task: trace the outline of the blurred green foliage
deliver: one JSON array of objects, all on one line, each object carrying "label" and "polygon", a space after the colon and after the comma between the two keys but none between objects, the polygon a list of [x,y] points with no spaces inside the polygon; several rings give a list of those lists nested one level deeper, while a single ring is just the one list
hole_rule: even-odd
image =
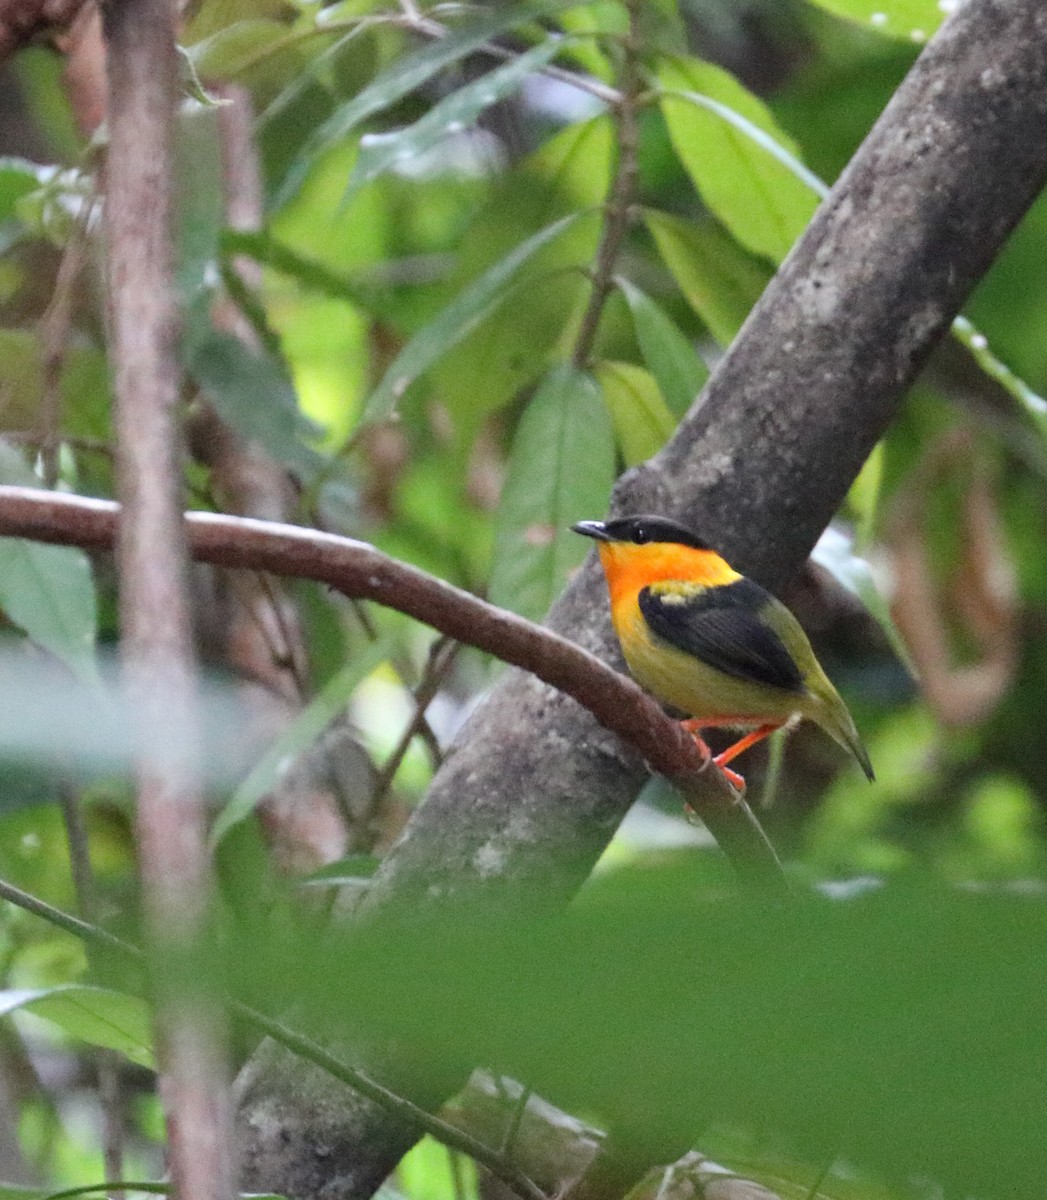
[{"label": "blurred green foliage", "polygon": [[[602,1125],[630,1128],[657,1159],[697,1145],[787,1196],[846,1196],[1038,1195],[1044,1170],[1044,854],[1047,568],[1044,497],[1047,369],[1046,204],[1039,200],[971,301],[969,317],[908,398],[817,557],[839,584],[797,606],[856,714],[879,775],[869,788],[808,730],[787,742],[763,814],[804,899],[779,911],[736,897],[718,853],[683,819],[677,797],[653,786],[569,913],[539,926],[471,917],[350,937],[321,927],[332,878],[357,893],[428,782],[441,751],[490,681],[491,665],[466,651],[434,682],[431,631],[304,585],[293,592],[309,659],[301,713],[253,765],[239,758],[233,685],[220,673],[208,718],[228,988],[270,1012],[410,1043],[421,1072],[490,1067]],[[950,5],[943,0],[663,0],[638,6],[633,30],[623,2],[503,1],[473,9],[357,1],[200,0],[184,28],[186,96],[179,117],[178,271],[188,412],[208,401],[236,434],[262,448],[292,480],[296,521],[356,537],[531,617],[540,618],[585,552],[567,526],[602,513],[616,475],[664,445],[780,261]],[[98,145],[78,132],[57,57],[37,48],[17,56],[0,96],[0,322],[0,478],[109,497],[115,465],[99,270]],[[96,918],[133,939],[140,925],[125,749],[98,664],[117,634],[115,579],[107,559],[28,543],[0,542],[3,650],[11,656],[0,711],[0,877],[70,911],[77,903],[60,801],[78,796],[94,867]],[[146,1006],[125,970],[7,903],[0,907],[0,1078],[24,1063],[83,1062],[86,1043],[124,1051],[129,1161],[140,1176],[159,1172],[157,1112],[147,1076]],[[348,815],[388,769],[381,808],[347,860],[291,885],[270,864],[253,810],[268,790],[347,713],[368,768],[353,776]],[[16,1095],[22,1151],[44,1187],[96,1184],[101,1173],[92,1090],[60,1082]],[[222,197],[222,110],[234,83],[249,95],[264,196],[258,228],[230,228]],[[416,1200],[475,1197],[472,1171],[425,1141],[386,1190]],[[892,626],[886,598],[925,588],[936,650]],[[635,155],[636,181],[612,263],[603,257],[623,155]],[[207,462],[190,462],[185,479],[193,507],[221,508]],[[635,76],[636,146],[624,145],[612,100]],[[944,684],[921,700],[890,640]],[[429,725],[391,760],[430,681]],[[248,343],[211,319],[227,303],[254,335]],[[765,771],[757,755],[745,769],[758,803]]]}]

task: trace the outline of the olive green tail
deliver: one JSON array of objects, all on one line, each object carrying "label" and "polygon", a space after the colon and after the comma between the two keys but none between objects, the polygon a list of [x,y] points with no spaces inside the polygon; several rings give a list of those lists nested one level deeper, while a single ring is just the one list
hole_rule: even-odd
[{"label": "olive green tail", "polygon": [[839,694],[833,689],[830,695],[822,696],[824,707],[814,719],[840,745],[854,756],[870,783],[875,779],[874,771],[868,754],[849,711]]}]

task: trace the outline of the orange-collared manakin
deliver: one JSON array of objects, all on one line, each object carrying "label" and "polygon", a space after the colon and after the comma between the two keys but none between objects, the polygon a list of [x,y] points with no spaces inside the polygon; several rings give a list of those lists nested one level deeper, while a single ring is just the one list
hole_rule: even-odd
[{"label": "orange-collared manakin", "polygon": [[792,613],[765,589],[738,573],[715,550],[682,524],[660,516],[636,515],[605,522],[585,520],[573,526],[574,531],[596,540],[610,595],[612,620],[628,667],[638,682],[662,701],[691,716],[684,726],[697,737],[703,727],[734,727],[752,730],[713,760],[736,786],[744,787],[744,780],[725,766],[740,753],[795,718],[809,718],[854,755],[870,781],[874,772],[850,713],[817,660],[805,633]]}]

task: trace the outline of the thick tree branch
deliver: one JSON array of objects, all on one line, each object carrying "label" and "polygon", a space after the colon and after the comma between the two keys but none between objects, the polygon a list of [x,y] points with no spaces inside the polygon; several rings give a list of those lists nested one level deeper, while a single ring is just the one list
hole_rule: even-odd
[{"label": "thick tree branch", "polygon": [[[722,775],[704,762],[690,736],[632,681],[565,638],[382,553],[368,544],[299,527],[204,513],[189,513],[186,518],[189,552],[196,561],[325,583],[351,598],[369,598],[420,620],[452,638],[488,652],[527,671],[576,700],[621,737],[652,767],[675,783],[713,831],[742,874],[777,888],[783,886],[776,858],[750,811]],[[88,548],[112,548],[118,536],[120,508],[112,502],[0,485],[0,534]]]},{"label": "thick tree branch", "polygon": [[[967,0],[929,44],[761,300],[690,414],[661,455],[620,482],[615,510],[659,510],[692,521],[744,571],[777,588],[800,566],[870,450],[894,417],[905,389],[1041,187],[1047,167],[1047,10],[1040,0]],[[365,914],[395,903],[487,897],[495,903],[562,903],[588,873],[645,777],[642,762],[563,697],[529,676],[510,674],[474,716],[370,888]],[[254,1064],[241,1098],[248,1172],[244,1185],[304,1197],[335,1189],[344,1197],[361,1197],[378,1185],[410,1143],[412,1133],[366,1105],[338,1108],[317,1081],[267,1051]],[[619,661],[608,621],[602,580],[591,559],[550,613],[550,626],[610,661]],[[429,1101],[453,1080],[428,1079]]]}]

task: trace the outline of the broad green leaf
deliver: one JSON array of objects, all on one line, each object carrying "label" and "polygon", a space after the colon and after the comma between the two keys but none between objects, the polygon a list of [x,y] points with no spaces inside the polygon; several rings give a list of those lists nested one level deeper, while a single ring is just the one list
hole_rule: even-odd
[{"label": "broad green leaf", "polygon": [[722,346],[730,343],[769,280],[771,272],[762,262],[752,257],[720,229],[709,222],[698,223],[649,209],[643,215],[662,259],[686,298]]},{"label": "broad green leaf", "polygon": [[707,206],[741,243],[754,252],[780,263],[807,225],[818,203],[814,177],[803,176],[797,147],[777,125],[766,106],[723,69],[693,59],[666,58],[658,66],[657,75],[662,94],[660,104],[675,150]]},{"label": "broad green leaf", "polygon": [[282,365],[266,353],[252,350],[236,337],[217,331],[201,320],[190,322],[190,332],[185,342],[186,365],[189,372],[211,400],[219,414],[243,438],[255,441],[275,458],[308,478],[314,474],[322,459],[307,442],[320,432],[301,412],[295,390]]},{"label": "broad green leaf", "polygon": [[526,240],[460,292],[435,319],[414,335],[397,356],[368,400],[361,422],[368,423],[388,418],[409,386],[450,348],[460,342],[482,322],[504,299],[516,282],[519,272],[542,248],[556,238],[584,214],[573,213],[544,228]]},{"label": "broad green leaf", "polygon": [[631,363],[604,361],[596,365],[595,372],[612,418],[618,443],[627,466],[632,466],[649,458],[663,446],[675,427],[675,421],[664,400],[654,376],[643,368]]},{"label": "broad green leaf", "polygon": [[282,776],[338,715],[343,712],[350,697],[360,683],[390,656],[390,646],[380,638],[340,670],[296,717],[294,721],[280,734],[238,787],[219,813],[211,832],[211,843],[215,847],[231,828],[250,815],[259,802],[278,784]]},{"label": "broad green leaf", "polygon": [[908,39],[916,43],[923,43],[935,32],[945,17],[958,8],[962,0],[810,0],[829,12],[889,36]]},{"label": "broad green leaf", "polygon": [[648,368],[655,377],[665,402],[673,416],[680,418],[686,413],[708,378],[708,369],[695,348],[674,323],[654,301],[628,280],[618,278],[617,285],[625,298],[631,313],[640,349]]},{"label": "broad green leaf", "polygon": [[366,135],[361,141],[361,148],[346,191],[346,198],[387,170],[416,161],[422,156],[432,154],[444,137],[473,125],[483,111],[517,90],[533,72],[556,56],[562,48],[562,41],[550,37],[532,49],[453,92],[412,125],[394,132]]},{"label": "broad green leaf", "polygon": [[47,989],[0,991],[0,1017],[19,1011],[28,1012],[52,1022],[73,1038],[95,1045],[118,1051],[137,1064],[152,1068],[153,1062],[150,1007],[139,997],[104,988],[82,985],[63,985]]},{"label": "broad green leaf", "polygon": [[[0,538],[0,607],[11,622],[17,626],[36,644],[53,654],[82,680],[93,684],[98,678],[95,645],[97,630],[96,591],[89,558],[82,550],[15,538]],[[0,482],[21,486],[39,486],[40,482],[17,452],[9,446],[0,444]]]},{"label": "broad green leaf", "polygon": [[506,479],[496,519],[496,541],[489,592],[493,602],[532,619],[541,619],[589,548],[569,527],[589,514],[605,512],[615,473],[613,436],[609,417],[593,377],[568,365],[558,365],[547,375],[524,412],[513,440]]},{"label": "broad green leaf", "polygon": [[479,19],[452,30],[442,37],[398,58],[370,84],[337,110],[315,131],[292,161],[277,195],[276,206],[282,205],[297,191],[318,155],[346,136],[363,121],[400,100],[435,76],[443,69],[471,53],[495,36],[561,6],[562,0],[552,2],[499,6]]},{"label": "broad green leaf", "polygon": [[610,185],[615,147],[613,122],[606,113],[569,125],[547,141],[528,157],[521,169],[547,180],[554,195],[575,207],[596,207],[604,202]]}]

